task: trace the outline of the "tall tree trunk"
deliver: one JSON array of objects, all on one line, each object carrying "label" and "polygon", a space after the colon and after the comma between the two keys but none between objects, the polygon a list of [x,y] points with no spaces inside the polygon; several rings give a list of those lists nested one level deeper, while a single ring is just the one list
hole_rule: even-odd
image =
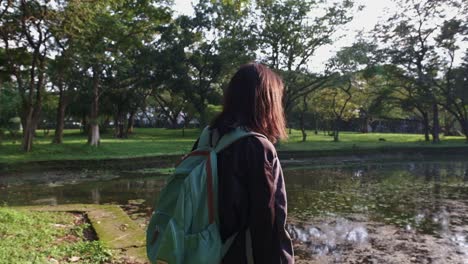
[{"label": "tall tree trunk", "polygon": [[307,138],[307,134],[305,128],[305,114],[307,110],[307,96],[303,96],[303,108],[301,112],[300,119],[300,124],[302,135],[302,141],[305,142]]},{"label": "tall tree trunk", "polygon": [[126,119],[124,115],[123,114],[119,116],[118,121],[118,133],[117,137],[120,138],[125,138],[126,135],[125,130],[125,119]]},{"label": "tall tree trunk", "polygon": [[369,119],[366,113],[366,116],[362,118],[361,128],[361,132],[364,133],[369,133]]},{"label": "tall tree trunk", "polygon": [[119,108],[115,117],[115,137],[121,139],[126,137],[125,126],[126,117],[124,112],[120,110],[122,108]]},{"label": "tall tree trunk", "polygon": [[200,117],[199,121],[199,125],[202,129],[203,128],[207,125],[209,121],[207,119],[207,107],[204,105],[200,105],[198,108],[198,112]]},{"label": "tall tree trunk", "polygon": [[449,112],[447,111],[445,111],[444,118],[444,135],[447,136],[451,136],[455,135],[453,127],[454,125],[455,119],[452,117],[451,117]]},{"label": "tall tree trunk", "polygon": [[437,103],[434,103],[433,106],[433,130],[432,128],[433,143],[439,143],[440,141],[440,135],[439,137],[440,132],[440,128],[439,113],[439,109]]},{"label": "tall tree trunk", "polygon": [[28,107],[27,113],[25,116],[25,120],[23,128],[23,138],[22,147],[23,151],[28,152],[32,151],[32,146],[34,135],[34,127],[32,124],[32,114],[33,110],[32,107]]},{"label": "tall tree trunk", "polygon": [[333,130],[333,134],[334,142],[339,142],[339,135],[340,127],[339,129],[340,119],[338,118],[336,118],[334,124]]},{"label": "tall tree trunk", "polygon": [[25,120],[25,125],[23,128],[23,141],[22,145],[23,151],[28,152],[32,150],[33,141],[35,134],[36,129],[40,118],[41,106],[41,101],[39,98],[39,101],[33,106],[29,106],[26,111],[27,111],[26,117]]},{"label": "tall tree trunk", "polygon": [[99,111],[99,72],[97,68],[93,66],[93,95],[90,112],[89,129],[88,140],[88,144],[92,146],[97,146],[100,144],[99,121],[98,123]]},{"label": "tall tree trunk", "polygon": [[[37,57],[39,53],[39,49],[35,49],[33,62],[30,70],[29,83],[28,87],[29,93],[27,97],[24,97],[23,106],[23,114],[24,120],[23,135],[22,150],[29,153],[32,149],[33,141],[35,134],[36,129],[39,121],[42,108],[43,85],[44,81],[45,67],[45,59]],[[37,76],[37,82],[35,81]],[[22,86],[21,84],[18,86]]]},{"label": "tall tree trunk", "polygon": [[64,143],[63,142],[63,138],[64,122],[65,116],[66,102],[66,98],[64,94],[63,87],[62,85],[60,88],[59,86],[59,101],[57,109],[56,120],[56,124],[54,136],[53,143],[58,144]]},{"label": "tall tree trunk", "polygon": [[430,141],[430,133],[429,120],[428,113],[426,112],[422,112],[423,120],[423,126],[425,138],[425,141],[428,142]]},{"label": "tall tree trunk", "polygon": [[83,111],[82,116],[81,125],[83,129],[82,133],[85,134],[87,134],[88,131],[88,127],[87,116],[86,112]]},{"label": "tall tree trunk", "polygon": [[302,134],[302,142],[306,142],[307,136],[307,134],[305,128],[305,121],[304,123],[305,113],[303,112],[301,112],[300,119],[300,126]]},{"label": "tall tree trunk", "polygon": [[127,135],[129,134],[133,134],[134,130],[134,122],[135,112],[136,111],[132,110],[129,115],[128,121],[127,124]]},{"label": "tall tree trunk", "polygon": [[314,115],[314,134],[316,135],[318,135],[319,131],[318,125],[319,127],[319,120],[318,115],[316,112]]},{"label": "tall tree trunk", "polygon": [[114,136],[115,138],[119,138],[119,119],[120,113],[118,110],[117,112],[114,116]]},{"label": "tall tree trunk", "polygon": [[[23,151],[28,152],[32,150],[33,141],[35,134],[36,129],[39,122],[41,112],[42,108],[42,90],[43,74],[39,75],[39,79],[37,84],[34,83],[34,81],[31,81],[30,88],[30,93],[28,101],[25,105],[28,105],[24,109],[24,113],[25,120],[23,130],[23,141],[22,145]],[[34,103],[34,93],[36,98]]]}]

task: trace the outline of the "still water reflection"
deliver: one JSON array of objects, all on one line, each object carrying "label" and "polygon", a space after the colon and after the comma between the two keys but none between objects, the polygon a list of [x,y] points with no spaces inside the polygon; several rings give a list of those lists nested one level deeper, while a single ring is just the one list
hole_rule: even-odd
[{"label": "still water reflection", "polygon": [[290,212],[303,220],[316,216],[356,214],[365,214],[372,220],[382,221],[411,229],[415,228],[426,233],[433,233],[444,228],[448,204],[455,202],[462,206],[468,204],[468,162],[459,162],[384,164],[339,168],[313,169],[309,168],[286,170]]},{"label": "still water reflection", "polygon": [[[440,162],[420,162],[371,164],[342,167],[315,168],[311,167],[286,167],[285,172],[291,221],[288,227],[300,255],[306,258],[325,256],[334,256],[326,262],[344,262],[343,256],[349,257],[345,260],[359,263],[367,261],[388,262],[384,257],[391,255],[397,258],[401,254],[401,263],[407,257],[412,263],[468,263],[468,162],[461,157],[458,161]],[[127,211],[137,214],[151,207],[165,181],[165,177],[160,175],[134,175],[129,178],[125,172],[85,172],[76,173],[51,172],[28,175],[14,175],[0,178],[0,203],[11,205],[85,203],[94,203],[98,204],[111,203],[121,204]],[[135,203],[136,199],[144,203]],[[403,242],[412,241],[408,245]],[[383,254],[379,260],[379,252]]]},{"label": "still water reflection", "polygon": [[340,168],[335,167],[318,169],[303,168],[286,170],[290,212],[294,220],[289,226],[289,231],[294,239],[297,252],[307,259],[314,259],[320,263],[468,263],[468,161],[455,161],[451,162],[379,164]]}]

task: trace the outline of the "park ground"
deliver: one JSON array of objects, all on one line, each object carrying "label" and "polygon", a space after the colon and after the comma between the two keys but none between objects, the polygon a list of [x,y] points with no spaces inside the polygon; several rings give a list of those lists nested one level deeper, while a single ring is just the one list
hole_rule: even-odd
[{"label": "park ground", "polygon": [[146,255],[144,245],[144,230],[137,225],[121,208],[115,205],[86,205],[77,204],[73,205],[49,206],[10,207],[0,206],[0,264],[23,263],[84,263],[88,264],[104,263],[127,264],[146,263]]},{"label": "park ground", "polygon": [[[99,148],[86,145],[87,137],[78,130],[65,130],[64,144],[52,144],[53,130],[46,135],[42,130],[38,130],[33,149],[30,153],[21,152],[21,138],[15,140],[5,136],[0,142],[0,163],[13,165],[18,162],[73,160],[91,160],[114,159],[146,157],[158,157],[180,155],[189,152],[200,131],[196,129],[187,129],[184,136],[181,129],[145,128],[138,128],[126,139],[115,139],[111,133],[103,133]],[[423,135],[417,134],[373,133],[366,133],[344,132],[340,133],[340,142],[333,142],[332,138],[322,132],[316,134],[308,130],[307,142],[302,142],[302,136],[300,130],[292,130],[287,140],[279,143],[277,147],[280,152],[307,152],[315,157],[323,155],[335,156],[362,151],[394,150],[413,150],[424,149],[453,148],[468,147],[463,137],[452,136],[448,137],[442,137],[442,143],[434,144],[424,141]]]},{"label": "park ground", "polygon": [[[103,205],[84,205],[79,208],[65,207],[61,209],[56,206],[45,210],[40,207],[15,208],[0,205],[0,264],[24,262],[41,263],[118,263],[125,264],[144,263],[143,239],[144,231],[117,206]],[[184,154],[190,150],[200,131],[196,129],[188,129],[182,135],[182,130],[172,129],[159,129],[139,128],[126,139],[115,139],[111,133],[104,133],[99,147],[86,146],[86,136],[76,130],[66,130],[63,145],[52,144],[53,130],[46,136],[42,131],[38,131],[33,151],[29,153],[20,152],[20,139],[15,140],[4,136],[0,144],[0,164],[7,164],[11,167],[21,167],[26,163],[41,161],[55,162],[75,160],[97,161],[132,158],[160,159],[165,156],[175,156]],[[405,150],[417,152],[419,150],[429,150],[440,156],[439,150],[443,149],[449,151],[468,148],[463,137],[443,137],[440,144],[425,143],[423,135],[415,134],[371,133],[366,134],[347,132],[341,132],[341,142],[333,142],[331,137],[321,132],[316,135],[312,131],[308,131],[308,141],[303,143],[301,132],[297,130],[292,130],[289,139],[278,144],[279,154],[289,152],[304,152],[315,157],[328,156],[332,158],[345,156],[351,153],[386,150],[391,152]],[[382,227],[375,224],[373,236],[380,237],[388,237],[386,226]],[[366,258],[366,254],[387,256],[393,252],[374,252],[372,246],[366,252],[352,256]],[[136,233],[132,235],[138,243],[128,244],[128,234],[132,229]],[[298,263],[316,263],[307,261],[307,257],[303,256]],[[108,213],[107,221],[109,228],[103,228]],[[402,241],[410,240],[406,237],[401,237]],[[115,238],[125,238],[123,242]],[[415,252],[410,247],[407,252]],[[397,232],[393,228],[389,232]],[[104,234],[112,234],[109,238]],[[364,261],[355,263],[368,263]]]},{"label": "park ground", "polygon": [[4,264],[11,263],[69,263],[73,262],[88,263],[102,263],[111,260],[112,256],[111,252],[103,246],[101,242],[87,235],[89,227],[82,214],[66,212],[30,212],[19,210],[15,210],[5,207],[0,207],[0,263]]}]

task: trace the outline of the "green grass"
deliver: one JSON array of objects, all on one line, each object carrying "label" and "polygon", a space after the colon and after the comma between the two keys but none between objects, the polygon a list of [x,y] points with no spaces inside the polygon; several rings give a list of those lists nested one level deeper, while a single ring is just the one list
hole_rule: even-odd
[{"label": "green grass", "polygon": [[117,158],[169,155],[185,153],[190,150],[199,132],[197,129],[191,129],[186,131],[185,136],[182,136],[181,130],[159,129],[136,129],[135,133],[127,139],[116,139],[110,134],[103,134],[99,148],[86,145],[87,137],[76,130],[65,130],[64,144],[51,144],[53,136],[53,131],[47,136],[44,135],[42,130],[38,131],[37,136],[35,139],[32,152],[24,154],[21,150],[21,142],[19,139],[14,145],[11,139],[5,138],[0,146],[0,162],[11,163],[21,161],[54,160],[73,160],[94,159]]},{"label": "green grass", "polygon": [[79,257],[79,263],[103,263],[111,260],[111,256],[108,250],[103,247],[99,241],[86,241],[83,235],[83,231],[87,226],[87,224],[75,224],[73,215],[69,213],[49,212],[30,212],[15,210],[5,207],[0,207],[0,264],[21,263],[53,263],[53,258],[60,263],[69,263],[73,258]]},{"label": "green grass", "polygon": [[[20,150],[21,144],[19,139],[15,144],[10,138],[4,138],[0,146],[0,163],[11,163],[23,161],[54,160],[73,160],[119,158],[170,155],[178,155],[188,152],[199,134],[199,130],[195,129],[186,130],[186,135],[182,136],[182,130],[160,129],[148,128],[144,129],[136,129],[134,134],[127,139],[114,139],[111,133],[102,135],[101,145],[97,148],[86,145],[86,137],[77,130],[66,130],[63,145],[51,144],[53,131],[46,137],[40,129],[38,134],[35,140],[32,153],[24,153]],[[436,145],[425,142],[423,135],[413,134],[371,133],[367,134],[344,132],[340,134],[340,142],[333,142],[331,137],[320,133],[316,135],[309,131],[307,142],[301,142],[301,132],[294,129],[288,140],[279,144],[278,150],[303,151],[335,151],[355,149],[367,149],[399,147],[413,148],[424,147],[454,147],[467,146],[463,137],[442,137],[442,142]],[[379,141],[379,138],[385,138],[386,141]]]},{"label": "green grass", "polygon": [[[333,138],[322,133],[315,135],[312,131],[308,131],[307,142],[302,142],[302,134],[297,130],[293,130],[293,132],[286,143],[279,146],[279,150],[301,151],[305,150],[310,151],[336,150],[365,149],[390,148],[402,148],[439,147],[459,147],[468,146],[465,142],[464,137],[451,136],[447,137],[442,136],[440,144],[433,144],[430,142],[424,142],[424,135],[418,134],[383,133],[367,133],[367,134],[351,132],[340,132],[340,142],[333,142]],[[379,141],[382,137],[386,141]]]}]

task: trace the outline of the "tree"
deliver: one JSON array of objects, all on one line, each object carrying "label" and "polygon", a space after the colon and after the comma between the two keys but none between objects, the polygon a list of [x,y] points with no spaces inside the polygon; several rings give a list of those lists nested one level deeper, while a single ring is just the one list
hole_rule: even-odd
[{"label": "tree", "polygon": [[399,78],[403,77],[407,80],[413,80],[413,83],[406,86],[408,93],[412,98],[413,103],[423,115],[425,130],[429,131],[429,115],[428,111],[432,111],[432,131],[433,143],[440,142],[439,133],[440,129],[439,118],[439,100],[435,91],[435,85],[433,81],[436,75],[437,61],[436,59],[437,55],[434,45],[437,34],[441,29],[444,20],[450,20],[453,15],[449,8],[458,1],[450,0],[413,0],[409,1],[401,0],[398,3],[400,9],[391,18],[377,26],[375,31],[379,39],[382,43],[386,43],[385,51],[389,56],[391,62],[404,70],[403,76],[396,76]]},{"label": "tree", "polygon": [[8,1],[5,9],[1,11],[2,21],[1,19],[0,33],[5,51],[6,67],[8,73],[14,76],[21,100],[21,120],[23,127],[23,136],[22,149],[27,152],[31,151],[33,144],[33,140],[35,133],[41,114],[43,98],[45,92],[46,74],[45,76],[48,60],[48,56],[51,50],[51,41],[50,21],[52,13],[52,3],[36,0],[30,1],[22,0],[20,1]]},{"label": "tree", "polygon": [[[257,1],[258,16],[254,21],[254,28],[259,47],[260,59],[274,69],[282,73],[285,83],[285,97],[284,101],[286,114],[290,112],[295,102],[301,98],[326,85],[330,77],[326,75],[313,74],[308,65],[318,48],[332,43],[335,32],[341,26],[351,21],[354,2],[349,0],[337,2],[323,1],[281,0],[277,1]],[[309,76],[305,81],[304,76]]]},{"label": "tree", "polygon": [[[155,55],[162,63],[167,70],[159,70],[167,81],[157,82],[161,95],[168,91],[177,96],[172,99],[181,99],[191,103],[183,107],[195,108],[201,125],[206,125],[209,121],[207,109],[209,104],[219,104],[221,100],[222,86],[225,85],[233,71],[237,69],[238,65],[251,61],[255,57],[248,28],[245,27],[249,10],[246,1],[219,1],[201,0],[194,7],[195,13],[193,17],[181,16],[174,20],[162,33],[160,41],[161,45]],[[158,101],[166,104],[170,102],[166,99],[166,103],[164,103],[160,95]],[[175,114],[174,109],[168,109]]]},{"label": "tree", "polygon": [[461,20],[455,19],[443,21],[444,23],[438,37],[436,38],[437,44],[442,50],[444,56],[438,56],[439,68],[439,72],[441,72],[442,78],[434,78],[433,82],[438,89],[436,91],[441,98],[440,103],[448,112],[452,114],[459,123],[468,142],[468,89],[466,80],[468,63],[468,51],[466,51],[464,61],[466,62],[458,67],[454,64],[457,52],[459,50],[458,39],[459,36],[468,33],[468,24],[464,25]]},{"label": "tree", "polygon": [[63,140],[63,135],[65,116],[66,110],[73,96],[73,94],[78,87],[81,78],[80,65],[77,63],[80,51],[80,47],[77,40],[81,37],[81,33],[89,26],[88,21],[96,15],[90,5],[80,1],[73,0],[64,2],[59,1],[50,21],[51,34],[54,45],[52,47],[57,54],[50,62],[48,73],[53,88],[58,94],[58,103],[56,117],[54,138],[52,142],[56,144],[61,144]]},{"label": "tree", "polygon": [[443,80],[439,81],[437,85],[444,99],[441,101],[441,105],[456,118],[460,125],[467,142],[468,142],[468,81],[466,77],[468,74],[468,52],[465,57],[464,62],[460,67],[453,68],[453,61],[447,66]]},{"label": "tree", "polygon": [[19,131],[19,124],[12,123],[12,120],[18,118],[18,110],[20,106],[20,98],[17,90],[13,82],[9,81],[2,80],[2,85],[0,85],[0,141],[4,130],[9,131],[12,137],[16,137],[16,132]]},{"label": "tree", "polygon": [[88,116],[89,133],[88,140],[88,144],[95,146],[99,145],[100,140],[99,125],[99,102],[103,92],[103,84],[108,84],[112,85],[118,83],[119,87],[122,83],[128,83],[132,87],[135,81],[135,77],[122,81],[116,79],[115,65],[114,60],[124,57],[135,49],[144,45],[149,45],[158,31],[161,24],[168,22],[170,16],[167,7],[160,3],[164,1],[136,1],[114,0],[107,0],[103,1],[97,1],[83,2],[84,8],[93,10],[92,16],[88,19],[86,29],[81,32],[80,37],[75,40],[80,49],[80,55],[78,58],[81,67],[87,71],[83,72],[92,79],[92,83],[90,91],[92,101]]},{"label": "tree", "polygon": [[331,93],[332,100],[331,107],[334,118],[333,133],[335,142],[339,142],[339,134],[341,122],[347,111],[349,115],[356,115],[360,108],[354,106],[353,109],[348,109],[349,105],[353,104],[352,100],[355,93],[363,92],[364,84],[362,74],[365,67],[371,67],[376,59],[371,57],[375,56],[375,51],[377,47],[373,44],[368,43],[362,40],[359,40],[351,46],[342,48],[330,61],[328,67],[328,71],[334,72],[334,89]]}]

